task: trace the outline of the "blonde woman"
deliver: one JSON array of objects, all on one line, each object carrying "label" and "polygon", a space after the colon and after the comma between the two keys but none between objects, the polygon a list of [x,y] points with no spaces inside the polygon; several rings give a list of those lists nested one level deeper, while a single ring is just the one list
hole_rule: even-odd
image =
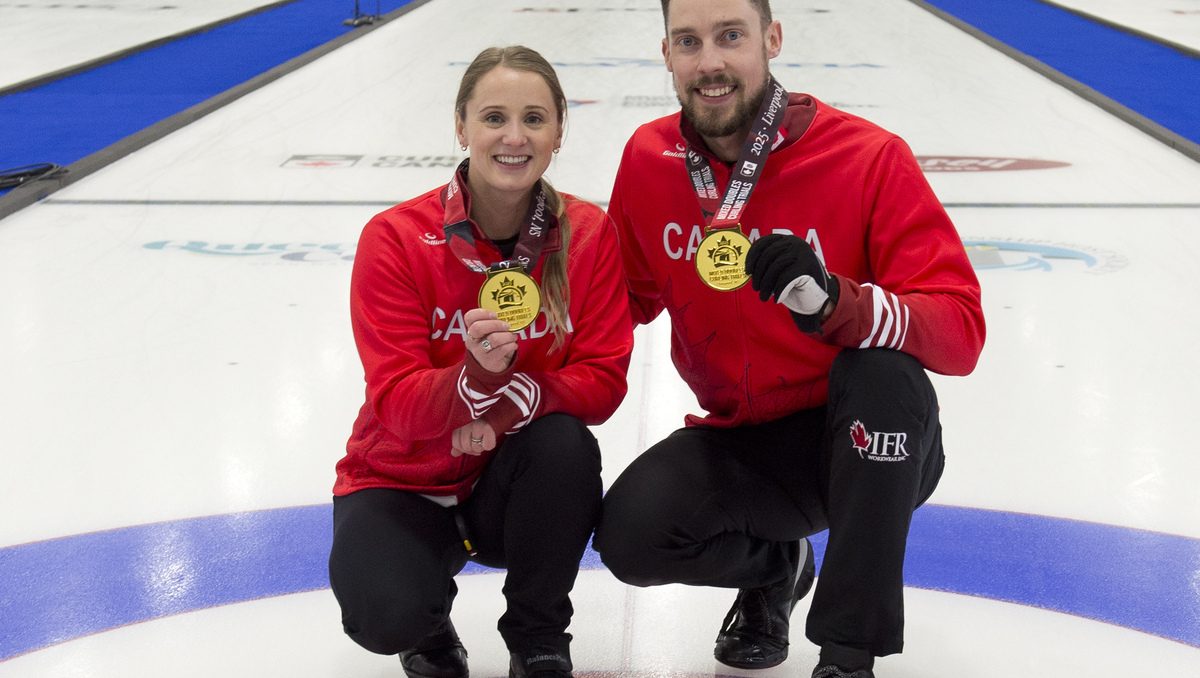
[{"label": "blonde woman", "polygon": [[607,420],[624,396],[632,336],[615,230],[600,208],[555,190],[541,177],[561,144],[567,102],[553,68],[536,51],[519,46],[484,50],[466,69],[454,110],[456,138],[469,155],[447,184],[380,213],[366,225],[359,242],[351,285],[351,320],[366,379],[366,397],[337,470],[330,576],[347,635],[372,653],[397,654],[409,678],[466,678],[467,656],[450,620],[457,573],[470,561],[507,569],[504,591],[507,607],[497,626],[511,654],[510,677],[556,678],[572,675],[567,628],[573,612],[569,598],[583,553],[599,515],[602,488],[599,449],[587,426]]}]

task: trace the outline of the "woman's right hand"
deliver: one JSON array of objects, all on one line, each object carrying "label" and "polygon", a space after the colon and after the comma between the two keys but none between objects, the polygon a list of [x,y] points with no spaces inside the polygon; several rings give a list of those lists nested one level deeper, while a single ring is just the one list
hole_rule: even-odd
[{"label": "woman's right hand", "polygon": [[451,456],[456,457],[466,454],[477,456],[496,447],[498,441],[495,433],[489,424],[484,420],[476,419],[462,426],[452,432],[451,439],[452,445]]},{"label": "woman's right hand", "polygon": [[509,323],[499,320],[495,312],[477,307],[467,312],[464,317],[467,334],[465,342],[466,348],[483,368],[494,373],[501,373],[506,371],[516,357],[518,336],[509,330]]}]

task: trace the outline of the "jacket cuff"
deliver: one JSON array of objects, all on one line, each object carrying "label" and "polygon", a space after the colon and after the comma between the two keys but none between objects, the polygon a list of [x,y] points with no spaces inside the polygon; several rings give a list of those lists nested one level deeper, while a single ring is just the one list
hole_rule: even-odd
[{"label": "jacket cuff", "polygon": [[495,402],[480,416],[492,426],[497,433],[514,433],[532,421],[543,409],[543,391],[541,385],[530,374],[516,372],[509,383],[497,394]]},{"label": "jacket cuff", "polygon": [[526,416],[513,400],[502,394],[498,401],[484,412],[481,417],[485,422],[489,424],[498,437],[515,432],[526,423]]},{"label": "jacket cuff", "polygon": [[503,392],[511,381],[513,372],[511,368],[504,374],[491,373],[480,365],[469,352],[464,359],[462,368],[456,382],[457,393],[465,404],[472,419],[479,419],[490,408],[504,398]]},{"label": "jacket cuff", "polygon": [[471,352],[467,351],[464,359],[465,375],[468,381],[468,385],[480,391],[495,392],[510,382],[514,373],[515,361],[514,359],[505,371],[500,373],[495,373],[488,370],[479,363]]}]

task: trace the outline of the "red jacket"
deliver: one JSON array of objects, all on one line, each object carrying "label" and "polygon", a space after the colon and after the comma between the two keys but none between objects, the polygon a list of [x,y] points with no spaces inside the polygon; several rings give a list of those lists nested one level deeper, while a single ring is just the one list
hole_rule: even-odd
[{"label": "red jacket", "polygon": [[[685,132],[698,150],[705,147],[678,113],[644,124],[629,139],[618,171],[609,210],[620,234],[634,320],[646,324],[666,308],[672,323],[672,357],[676,367],[709,415],[687,417],[687,423],[729,426],[767,421],[826,402],[831,361],[842,348],[886,347],[910,353],[934,372],[961,376],[972,371],[982,348],[985,332],[979,284],[955,228],[928,185],[907,145],[899,137],[806,95],[791,94],[780,145],[771,152],[740,224],[752,241],[770,232],[792,233],[807,240],[839,283],[840,301],[818,335],[801,334],[782,305],[760,301],[749,284],[733,292],[716,292],[702,283],[693,264],[706,225],[684,161]],[[723,192],[729,180],[730,166],[710,156],[718,188]]]},{"label": "red jacket", "polygon": [[[463,315],[475,306],[484,275],[470,271],[446,245],[443,229],[444,207],[439,188],[378,214],[365,226],[358,244],[351,284],[351,317],[356,343],[365,370],[366,400],[354,425],[345,456],[338,463],[334,495],[344,495],[364,488],[383,487],[465,499],[492,454],[451,456],[451,432],[475,418],[483,418],[502,437],[544,414],[563,411],[593,425],[608,419],[624,397],[632,337],[615,230],[599,207],[564,194],[571,227],[568,262],[570,328],[565,346],[550,354],[553,337],[544,312],[520,334],[517,357],[507,374],[486,373],[465,351]],[[476,250],[485,265],[502,260],[499,250],[475,227]],[[544,256],[561,248],[558,228],[549,231]],[[543,256],[533,276],[541,284]]]}]

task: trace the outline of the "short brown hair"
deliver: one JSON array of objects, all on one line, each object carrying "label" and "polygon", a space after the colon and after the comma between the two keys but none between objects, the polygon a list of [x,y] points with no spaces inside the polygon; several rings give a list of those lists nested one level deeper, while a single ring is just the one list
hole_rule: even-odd
[{"label": "short brown hair", "polygon": [[[771,23],[773,19],[770,7],[770,0],[747,0],[759,13],[764,27]],[[664,26],[666,26],[668,11],[671,0],[661,0],[662,10],[664,18]]]}]

